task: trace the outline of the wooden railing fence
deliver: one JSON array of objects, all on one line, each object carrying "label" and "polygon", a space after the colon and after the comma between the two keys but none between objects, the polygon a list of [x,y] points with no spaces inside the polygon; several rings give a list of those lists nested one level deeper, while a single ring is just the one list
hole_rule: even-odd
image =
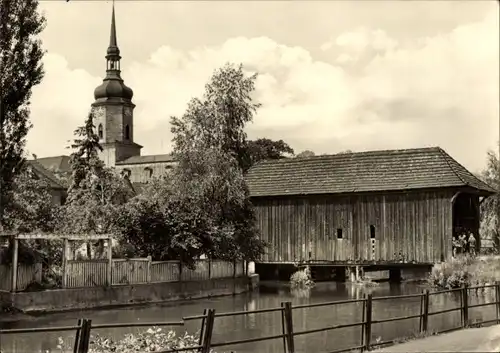
[{"label": "wooden railing fence", "polygon": [[[190,352],[209,353],[212,348],[240,345],[255,342],[282,339],[284,353],[295,353],[295,343],[294,339],[296,336],[329,331],[352,327],[360,327],[360,342],[355,346],[332,351],[329,353],[338,353],[356,350],[363,352],[368,351],[375,347],[393,344],[394,340],[386,341],[372,342],[372,329],[374,325],[384,323],[412,319],[419,319],[419,327],[420,333],[428,332],[430,318],[435,315],[456,311],[461,311],[461,325],[435,333],[442,333],[469,327],[473,324],[500,324],[500,282],[490,285],[471,287],[465,286],[461,288],[434,292],[425,289],[423,293],[407,295],[379,297],[373,297],[371,293],[360,299],[346,300],[293,306],[290,302],[283,302],[279,308],[274,308],[216,314],[214,309],[206,309],[202,315],[185,317],[179,322],[171,322],[127,323],[93,325],[91,319],[80,319],[76,326],[0,330],[0,334],[12,334],[59,331],[76,331],[73,353],[87,353],[89,349],[91,330],[110,328],[163,326],[183,326],[187,321],[201,320],[201,332],[198,346],[194,346],[161,351],[161,353]],[[265,313],[280,312],[282,334],[223,342],[212,342],[212,335],[216,318]],[[293,310],[340,305],[344,305],[349,303],[363,303],[362,321],[352,323],[332,325],[327,327],[298,331],[294,331],[293,318]],[[373,318],[373,303],[378,301],[399,299],[403,298],[420,298],[420,314],[412,315],[382,319]],[[461,297],[460,307],[430,312],[430,297],[452,292],[459,292]],[[496,319],[473,323],[469,319],[469,312],[471,308],[495,305]],[[488,288],[493,288],[495,301],[491,302],[471,305],[469,301],[469,291]]]}]

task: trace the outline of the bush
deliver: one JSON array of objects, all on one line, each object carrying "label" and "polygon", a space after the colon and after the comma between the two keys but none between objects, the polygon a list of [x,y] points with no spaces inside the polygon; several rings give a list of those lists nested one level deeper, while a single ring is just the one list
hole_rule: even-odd
[{"label": "bush", "polygon": [[461,255],[444,262],[440,263],[434,265],[428,280],[430,284],[438,288],[451,289],[458,288],[466,284],[472,286],[490,284],[500,280],[500,261],[497,257],[491,256],[473,257],[466,255]]},{"label": "bush", "polygon": [[[165,331],[158,327],[152,327],[146,331],[137,335],[131,334],[126,335],[123,339],[117,341],[98,335],[92,338],[90,346],[89,353],[109,353],[113,352],[120,353],[155,352],[169,350],[179,349],[192,346],[198,346],[199,342],[199,334],[191,335],[186,332],[184,335],[177,335],[173,330]],[[65,351],[65,345],[63,340],[59,337],[58,342],[58,348],[61,352]],[[197,349],[183,351],[189,353],[197,353]],[[212,349],[210,353],[216,353]]]},{"label": "bush", "polygon": [[292,274],[290,278],[290,282],[292,289],[301,288],[310,288],[314,286],[314,282],[312,279],[309,266],[306,266],[303,270],[299,270]]},{"label": "bush", "polygon": [[[122,353],[143,352],[152,352],[164,350],[170,350],[188,347],[191,346],[196,346],[199,344],[197,335],[190,335],[186,332],[181,336],[177,336],[174,331],[165,332],[161,328],[153,327],[144,332],[137,335],[129,334],[123,339],[117,342],[107,338],[98,335],[93,339],[89,353],[101,353],[118,352]],[[197,351],[195,350],[185,352],[194,353]]]}]

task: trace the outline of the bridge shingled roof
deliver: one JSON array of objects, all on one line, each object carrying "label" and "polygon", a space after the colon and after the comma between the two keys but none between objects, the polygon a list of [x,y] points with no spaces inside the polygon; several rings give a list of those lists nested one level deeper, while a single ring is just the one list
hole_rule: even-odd
[{"label": "bridge shingled roof", "polygon": [[479,179],[439,147],[396,150],[386,150],[318,156],[303,158],[291,158],[259,162],[248,171],[246,177],[251,197],[348,193],[369,192],[400,191],[418,189],[456,187],[469,187],[488,194],[496,193],[496,190]]}]

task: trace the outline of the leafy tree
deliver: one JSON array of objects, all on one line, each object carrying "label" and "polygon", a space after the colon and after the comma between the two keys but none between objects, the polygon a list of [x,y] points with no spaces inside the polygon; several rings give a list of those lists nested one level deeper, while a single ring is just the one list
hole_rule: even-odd
[{"label": "leafy tree", "polygon": [[63,216],[61,227],[66,232],[95,233],[115,233],[114,220],[120,212],[120,206],[124,205],[133,195],[133,193],[126,181],[107,168],[98,175],[94,174],[88,174],[85,179],[80,182],[80,187],[72,189],[68,196],[68,201],[63,207]]},{"label": "leafy tree", "polygon": [[296,155],[296,158],[303,158],[315,156],[315,154],[314,152],[309,150],[306,150]]},{"label": "leafy tree", "polygon": [[[33,165],[37,161],[31,161],[24,164],[19,174],[15,177],[12,190],[11,204],[6,209],[4,218],[7,228],[20,233],[33,233],[37,232],[46,233],[52,232],[56,226],[58,218],[60,207],[52,202],[52,191],[48,182],[43,177],[39,177],[34,170]],[[18,257],[18,262],[23,263],[32,264],[36,262],[46,264],[43,268],[42,278],[45,280],[50,277],[53,277],[51,271],[51,266],[60,262],[62,258],[62,241],[49,240],[27,240],[19,242]],[[13,249],[12,242],[6,250],[0,256],[0,262],[5,263],[10,263],[12,258]]]},{"label": "leafy tree", "polygon": [[[125,179],[119,176],[99,159],[98,152],[102,150],[93,123],[94,114],[92,111],[86,120],[85,125],[75,130],[76,137],[71,147],[75,150],[70,157],[71,175],[67,201],[63,208],[59,224],[59,230],[64,233],[99,234],[117,233],[115,221],[119,215],[122,207],[134,194]],[[87,242],[87,256],[91,258],[91,245]],[[100,251],[102,252],[102,241]]]},{"label": "leafy tree", "polygon": [[173,117],[171,123],[174,136],[174,154],[179,164],[172,179],[180,200],[189,199],[189,204],[195,200],[199,206],[195,209],[206,214],[202,218],[211,220],[203,223],[211,228],[205,230],[210,236],[209,255],[220,258],[231,259],[242,258],[253,260],[262,252],[262,244],[258,237],[253,221],[253,211],[248,198],[248,191],[243,175],[246,164],[245,153],[247,146],[244,128],[247,123],[252,121],[255,112],[259,105],[253,102],[251,98],[255,83],[256,75],[246,77],[241,65],[238,67],[228,64],[215,72],[205,88],[205,93],[202,99],[192,99],[184,115],[179,118]]},{"label": "leafy tree", "polygon": [[33,87],[41,82],[44,75],[42,63],[43,52],[40,40],[36,37],[43,31],[45,24],[45,18],[39,13],[37,0],[14,1],[10,0],[0,0],[0,142],[0,231],[3,227],[4,210],[12,200],[12,191],[14,180],[23,167],[25,142],[25,138],[31,126],[29,118],[29,104]]},{"label": "leafy tree", "polygon": [[57,215],[58,207],[52,203],[52,195],[50,186],[47,181],[38,177],[32,169],[30,164],[26,163],[23,168],[14,180],[10,207],[6,209],[4,220],[9,229],[22,233],[29,233],[38,231],[43,232],[50,232],[54,229],[57,219]]},{"label": "leafy tree", "polygon": [[95,127],[93,123],[95,111],[91,111],[88,116],[83,126],[77,128],[74,133],[76,137],[70,147],[75,151],[70,156],[70,164],[72,173],[71,178],[71,182],[69,192],[75,189],[83,188],[86,186],[80,184],[91,175],[101,176],[99,175],[104,172],[105,165],[99,158],[98,153],[102,151],[103,149],[99,142],[99,137],[95,131]]},{"label": "leafy tree", "polygon": [[248,199],[248,192],[243,175],[247,145],[244,129],[246,123],[252,121],[253,115],[259,105],[252,102],[251,97],[256,76],[246,77],[241,66],[227,65],[215,72],[206,87],[204,96],[200,99],[193,99],[182,117],[172,117],[172,130],[174,134],[174,155],[179,164],[168,177],[155,180],[145,189],[142,195],[134,199],[126,206],[119,223],[125,241],[136,249],[139,256],[152,255],[156,258],[181,260],[184,264],[193,265],[196,258],[202,254],[221,259],[234,260],[239,258],[254,259],[262,253],[263,246],[255,230],[252,207]]},{"label": "leafy tree", "polygon": [[251,140],[247,142],[246,147],[243,152],[243,162],[244,160],[243,171],[245,172],[253,165],[261,160],[278,159],[286,158],[286,157],[294,155],[294,150],[286,143],[283,140],[275,141],[265,138],[259,138],[261,139]]},{"label": "leafy tree", "polygon": [[[498,252],[500,241],[500,224],[498,218],[498,210],[499,194],[491,196],[484,200],[481,205],[481,214],[480,233],[482,239],[488,239],[492,240]],[[500,173],[498,155],[494,152],[489,150],[487,157],[487,166],[480,176],[487,184],[500,191]]]},{"label": "leafy tree", "polygon": [[179,260],[191,268],[194,264],[195,259],[199,257],[207,247],[207,240],[210,236],[207,232],[212,228],[206,223],[210,222],[205,213],[198,209],[198,203],[188,197],[179,197],[164,187],[159,180],[154,180],[145,189],[143,193],[129,202],[123,209],[118,219],[121,232],[124,236],[122,245],[127,245],[133,247],[135,256],[145,257],[149,255],[158,260]]},{"label": "leafy tree", "polygon": [[186,113],[180,118],[173,117],[171,121],[174,138],[174,154],[179,158],[179,162],[183,164],[187,153],[194,151],[212,148],[219,149],[236,160],[242,170],[245,164],[243,158],[246,147],[246,134],[244,130],[245,125],[253,120],[253,116],[260,104],[255,103],[251,100],[251,95],[255,88],[256,74],[246,78],[242,66],[237,67],[227,64],[215,72],[210,81],[205,87],[203,99],[193,98],[189,104]]}]

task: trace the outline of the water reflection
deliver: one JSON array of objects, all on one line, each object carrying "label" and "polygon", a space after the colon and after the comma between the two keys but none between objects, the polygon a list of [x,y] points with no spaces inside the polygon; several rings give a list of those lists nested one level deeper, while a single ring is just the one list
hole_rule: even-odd
[{"label": "water reflection", "polygon": [[[293,293],[287,285],[265,285],[258,292],[231,297],[225,297],[203,300],[119,309],[86,311],[45,315],[26,321],[9,324],[9,328],[56,326],[74,325],[79,317],[92,318],[93,323],[172,321],[179,320],[182,316],[199,315],[206,308],[214,308],[218,312],[253,310],[280,307],[280,302],[291,301],[294,305],[327,302],[349,299],[361,299],[366,293],[372,293],[374,298],[384,296],[421,293],[424,287],[413,284],[394,285],[383,283],[376,287],[367,287],[338,283],[319,283],[307,293]],[[276,312],[250,314],[246,316],[216,317],[213,339],[215,343],[277,334],[281,333],[281,314]],[[299,331],[361,321],[363,316],[363,303],[349,303],[335,306],[326,306],[304,309],[295,309],[293,313],[294,331]],[[334,350],[361,344],[361,327],[356,327],[296,337],[296,352],[318,352]],[[75,333],[40,333],[3,336],[0,341],[0,349],[5,353],[41,352],[46,349],[56,353],[57,339],[61,335],[66,342],[72,344]],[[404,298],[396,300],[375,300],[373,306],[373,319],[379,319],[420,314],[420,298]],[[419,328],[419,319],[412,319],[374,325],[372,341],[378,338],[384,341],[415,334]],[[274,341],[252,343],[225,348],[221,351],[276,353],[283,353],[282,341],[278,339]],[[430,316],[428,329],[436,331],[461,326],[461,311]],[[461,306],[459,292],[430,296],[430,312]],[[493,306],[481,308],[470,308],[469,316],[472,321],[493,319],[497,313]],[[126,333],[144,332],[145,328],[100,329],[99,334],[116,339],[121,339]],[[479,292],[471,291],[470,304],[493,302],[495,298],[493,291]],[[179,333],[186,331],[193,333],[200,329],[201,321],[187,322],[186,327],[175,329]]]},{"label": "water reflection", "polygon": [[[254,329],[256,326],[256,315],[258,314],[252,313],[247,315],[246,316],[246,324],[245,328],[248,330],[249,329]],[[257,306],[255,298],[251,298],[246,306],[245,310],[248,311],[253,311],[257,310]]]},{"label": "water reflection", "polygon": [[311,294],[311,289],[309,288],[292,288],[290,291],[293,297],[298,299],[302,299],[306,298],[306,299],[310,298]]}]

